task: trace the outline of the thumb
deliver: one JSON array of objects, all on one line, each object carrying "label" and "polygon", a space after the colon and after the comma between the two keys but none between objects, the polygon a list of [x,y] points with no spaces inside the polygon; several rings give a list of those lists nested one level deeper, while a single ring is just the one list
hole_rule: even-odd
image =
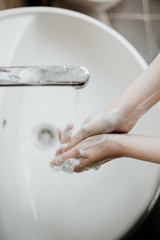
[{"label": "thumb", "polygon": [[72,136],[70,142],[68,146],[68,149],[71,149],[72,148],[83,140],[87,137],[87,133],[82,129],[80,130],[76,133],[76,134]]},{"label": "thumb", "polygon": [[69,151],[63,153],[63,154],[55,156],[55,158],[51,161],[50,165],[52,166],[50,167],[59,166],[65,162],[66,160],[71,159],[79,159],[81,157],[80,153],[81,152],[77,150],[73,148],[74,149],[68,150]]}]

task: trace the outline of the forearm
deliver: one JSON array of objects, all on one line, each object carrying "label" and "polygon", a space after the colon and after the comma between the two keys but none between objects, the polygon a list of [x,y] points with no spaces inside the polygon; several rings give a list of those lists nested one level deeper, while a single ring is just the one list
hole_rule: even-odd
[{"label": "forearm", "polygon": [[122,113],[124,118],[127,118],[128,121],[135,121],[135,122],[147,111],[155,104],[160,100],[160,53],[156,58],[146,70],[128,87],[118,99],[114,104],[114,106],[120,109]]},{"label": "forearm", "polygon": [[78,143],[89,136],[93,136],[99,134],[117,132],[122,133],[126,133],[130,131],[136,123],[139,118],[155,104],[160,100],[160,54],[157,57],[147,69],[131,84],[113,104],[106,109],[87,118],[82,125],[79,131],[72,137],[68,148],[71,148]]},{"label": "forearm", "polygon": [[126,157],[133,158],[137,159],[151,162],[158,163],[160,164],[160,137],[141,136],[137,135],[125,134],[119,134],[121,135],[115,134],[117,135],[113,135],[113,140],[116,141],[117,145],[118,145],[120,150],[120,154],[122,157]]}]

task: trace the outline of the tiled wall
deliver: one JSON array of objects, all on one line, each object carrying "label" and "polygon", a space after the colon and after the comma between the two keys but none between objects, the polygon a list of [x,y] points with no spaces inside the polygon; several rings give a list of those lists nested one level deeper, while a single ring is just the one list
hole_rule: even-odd
[{"label": "tiled wall", "polygon": [[[108,24],[120,33],[127,39],[131,42],[134,47],[139,51],[148,64],[157,56],[160,51],[160,0],[123,0],[112,9],[108,10],[103,9],[103,14],[99,14],[95,16],[107,24]],[[85,9],[83,4],[77,6],[75,0],[75,4],[64,4],[68,2],[67,0],[51,0],[53,6],[63,7],[82,12],[94,16],[95,12],[94,10],[94,15],[91,9]]]},{"label": "tiled wall", "polygon": [[24,2],[26,1],[22,0],[0,0],[0,10],[12,8],[25,6],[24,5],[25,3]]},{"label": "tiled wall", "polygon": [[138,50],[146,60],[149,64],[153,60],[160,51],[160,0],[123,0],[122,2],[112,9],[108,11],[111,24],[113,28],[114,28],[129,40]]},{"label": "tiled wall", "polygon": [[[107,24],[108,24],[120,33],[127,39],[131,42],[134,47],[139,51],[148,64],[157,56],[160,51],[160,0],[121,0],[121,2],[111,9],[107,10],[103,9],[102,14],[97,15],[94,17],[98,18]],[[77,6],[76,4],[65,4],[66,0],[57,0],[52,2],[52,6],[63,7],[82,12],[89,15],[94,16],[95,12],[93,13],[91,9],[85,9],[83,4]]]}]

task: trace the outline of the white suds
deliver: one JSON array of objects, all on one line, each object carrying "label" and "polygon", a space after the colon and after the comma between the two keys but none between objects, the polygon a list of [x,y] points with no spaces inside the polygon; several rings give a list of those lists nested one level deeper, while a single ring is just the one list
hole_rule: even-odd
[{"label": "white suds", "polygon": [[57,152],[61,151],[63,153],[68,146],[68,144],[66,143],[61,144],[58,148],[57,151]]},{"label": "white suds", "polygon": [[84,148],[85,149],[89,147],[95,146],[99,144],[101,144],[109,137],[105,134],[103,134],[97,137],[97,141],[87,141],[93,138],[92,137],[88,137],[88,138],[83,140],[82,142],[86,142],[86,144]]},{"label": "white suds", "polygon": [[80,163],[81,159],[77,159],[69,158],[71,159],[67,159],[65,162],[58,166],[53,166],[53,169],[56,171],[60,171],[65,172],[69,174],[73,173],[73,172],[77,165],[78,166]]},{"label": "white suds", "polygon": [[92,121],[90,121],[87,123],[83,124],[82,129],[88,128],[89,127],[95,123],[96,122],[101,121],[99,120],[103,119],[103,113],[99,112],[101,113],[97,113],[97,115],[94,115],[91,120]]},{"label": "white suds", "polygon": [[107,138],[106,134],[103,134],[100,140],[96,142],[95,141],[95,145],[103,143],[106,139]]},{"label": "white suds", "polygon": [[79,151],[80,157],[84,157],[84,150],[83,149],[79,149]]}]

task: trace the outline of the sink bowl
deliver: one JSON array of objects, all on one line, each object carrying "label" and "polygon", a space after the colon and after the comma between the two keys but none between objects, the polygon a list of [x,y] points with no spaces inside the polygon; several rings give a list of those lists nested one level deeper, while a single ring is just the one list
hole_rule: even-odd
[{"label": "sink bowl", "polygon": [[[108,240],[119,239],[127,235],[136,225],[151,209],[156,199],[160,178],[160,172],[159,165],[126,158],[114,160],[104,165],[97,171],[93,170],[79,174],[74,173],[69,175],[53,171],[49,165],[59,144],[56,129],[64,127],[68,122],[74,122],[76,130],[87,116],[103,109],[111,104],[122,92],[146,67],[146,63],[135,49],[120,35],[112,29],[92,18],[75,12],[56,8],[24,8],[2,11],[0,13],[0,30],[1,34],[0,43],[0,66],[21,66],[82,65],[88,68],[91,75],[89,83],[84,89],[76,90],[70,87],[17,87],[0,88],[0,194],[0,239],[7,240],[88,240]],[[132,133],[148,135],[160,135],[158,128],[160,120],[160,108],[157,104],[138,122]]]}]

